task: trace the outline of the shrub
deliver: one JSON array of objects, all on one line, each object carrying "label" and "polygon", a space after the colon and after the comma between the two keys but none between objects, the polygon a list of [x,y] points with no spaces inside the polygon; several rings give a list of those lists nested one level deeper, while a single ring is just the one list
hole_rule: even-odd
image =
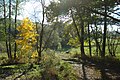
[{"label": "shrub", "polygon": [[41,69],[42,67],[41,71],[42,79],[47,80],[77,80],[77,76],[72,66],[72,65],[69,64],[69,63],[62,61],[56,56],[57,54],[49,52],[50,53],[45,53],[42,59],[40,67]]}]

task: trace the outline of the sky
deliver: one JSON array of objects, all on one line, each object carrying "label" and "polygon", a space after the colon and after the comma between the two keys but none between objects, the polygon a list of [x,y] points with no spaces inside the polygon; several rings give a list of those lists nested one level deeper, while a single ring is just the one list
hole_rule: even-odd
[{"label": "sky", "polygon": [[[42,7],[40,2],[39,1],[41,0],[31,0],[31,1],[24,3],[25,4],[21,3],[23,4],[22,7],[21,11],[20,12],[21,14],[17,17],[19,20],[23,20],[22,19],[27,17],[31,19],[33,21],[37,20],[35,21],[41,21],[42,19]],[[49,5],[51,0],[45,0],[45,5]]]},{"label": "sky", "polygon": [[[120,5],[118,5],[118,6],[114,8],[114,10],[118,9],[119,10],[115,11],[115,13],[119,13],[120,15]],[[112,14],[110,15],[116,18],[120,19],[120,16],[117,16],[116,14]]]}]

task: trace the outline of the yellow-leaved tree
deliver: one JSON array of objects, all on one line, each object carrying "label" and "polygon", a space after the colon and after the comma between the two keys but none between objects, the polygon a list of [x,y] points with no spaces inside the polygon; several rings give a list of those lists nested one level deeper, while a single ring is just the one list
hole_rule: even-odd
[{"label": "yellow-leaved tree", "polygon": [[32,56],[33,57],[37,56],[37,51],[32,47],[35,46],[36,42],[36,38],[38,35],[36,31],[36,27],[35,26],[31,20],[27,18],[23,19],[23,20],[21,25],[17,27],[17,29],[19,32],[18,36],[17,34],[18,37],[16,41],[17,45],[19,49],[19,55],[18,56],[20,59],[24,57],[25,58],[30,58]]}]

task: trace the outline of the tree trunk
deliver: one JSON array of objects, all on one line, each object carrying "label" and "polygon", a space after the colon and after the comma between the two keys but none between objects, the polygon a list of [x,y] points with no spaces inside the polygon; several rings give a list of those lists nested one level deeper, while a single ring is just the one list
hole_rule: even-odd
[{"label": "tree trunk", "polygon": [[45,1],[41,0],[42,8],[43,12],[42,10],[43,14],[42,12],[43,16],[42,14],[43,17],[41,27],[42,28],[40,34],[40,47],[38,53],[38,62],[40,62],[41,58],[42,49],[43,39],[44,25],[44,21],[45,15],[45,9],[44,5],[45,7],[44,2]]},{"label": "tree trunk", "polygon": [[[80,49],[81,53],[81,57],[84,57],[85,56],[84,47],[84,23],[83,18],[79,12],[81,10],[78,8],[76,8],[78,13],[78,15],[80,19],[80,26],[81,30],[80,35],[81,36],[80,39],[79,39],[81,44]],[[79,34],[78,31],[77,34]],[[74,19],[74,21],[75,21],[75,20]],[[77,28],[76,27],[76,29],[77,29]]]},{"label": "tree trunk", "polygon": [[[96,43],[96,47],[99,49],[100,53],[102,52],[101,48],[96,36],[94,35],[93,35],[94,39]],[[93,29],[91,25],[91,27],[93,34],[96,34],[95,33]]]},{"label": "tree trunk", "polygon": [[89,52],[90,56],[92,56],[91,49],[91,42],[90,37],[91,39],[90,34],[90,27],[88,22],[88,35],[89,39],[88,37],[89,41]]},{"label": "tree trunk", "polygon": [[6,11],[5,0],[3,0],[4,12],[4,19],[5,31],[5,36],[6,40],[5,38],[6,45],[6,49],[8,58],[9,58],[9,51],[8,44],[8,40],[7,35],[8,37],[7,33],[6,28],[7,30],[6,19]]},{"label": "tree trunk", "polygon": [[11,32],[10,34],[11,30],[11,0],[9,0],[9,34],[8,38],[9,44],[8,43],[9,47],[9,58],[12,59],[11,46]]},{"label": "tree trunk", "polygon": [[43,25],[42,28],[40,35],[40,45],[38,53],[38,63],[41,59],[42,47],[43,35]]},{"label": "tree trunk", "polygon": [[[96,20],[94,20],[95,30],[95,36],[98,43],[99,43],[98,38],[98,30],[96,22]],[[98,53],[101,51],[98,51],[99,46],[96,44],[96,54],[98,57]],[[95,13],[95,15],[96,15],[96,14]]]},{"label": "tree trunk", "polygon": [[106,0],[104,0],[105,13],[104,11],[105,14],[104,19],[104,28],[103,41],[102,50],[101,57],[105,57],[105,53],[106,43],[106,37],[107,25],[107,9]]},{"label": "tree trunk", "polygon": [[[15,33],[15,38],[16,40],[16,35],[17,31],[16,33],[17,21],[17,16],[18,4],[18,0],[16,0],[16,4],[15,15],[15,28],[14,35]],[[16,41],[15,43],[14,46],[15,44],[14,53],[14,59],[16,59],[16,55],[17,47]]]},{"label": "tree trunk", "polygon": [[79,15],[80,17],[80,21],[81,21],[80,25],[81,29],[81,57],[84,57],[85,56],[84,47],[84,22],[81,15]]},{"label": "tree trunk", "polygon": [[[80,43],[81,43],[81,41],[80,34],[78,33],[80,33],[77,27],[77,25],[74,18],[72,9],[71,11],[71,15],[73,22],[75,29],[76,29],[78,38]],[[81,46],[80,49],[81,51]]]},{"label": "tree trunk", "polygon": [[[39,43],[39,36],[37,36],[36,39],[37,40],[36,45],[37,53],[39,50],[39,45],[38,47]],[[37,21],[35,21],[36,25],[36,30],[37,34],[39,34],[38,29],[38,25]]]}]

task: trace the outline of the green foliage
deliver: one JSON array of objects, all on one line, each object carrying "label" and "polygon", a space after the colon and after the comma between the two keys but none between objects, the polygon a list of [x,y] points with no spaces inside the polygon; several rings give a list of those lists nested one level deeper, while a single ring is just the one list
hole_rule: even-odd
[{"label": "green foliage", "polygon": [[7,58],[3,56],[1,57],[0,58],[0,64],[2,65],[3,64],[7,64],[8,62],[7,63]]},{"label": "green foliage", "polygon": [[69,43],[68,41],[68,45],[70,45],[74,47],[79,47],[80,45],[80,43],[78,37],[74,37],[76,38],[70,38]]},{"label": "green foliage", "polygon": [[5,37],[4,26],[2,23],[2,21],[0,21],[0,38],[1,36],[0,41],[4,41],[5,39]]},{"label": "green foliage", "polygon": [[58,80],[77,80],[77,74],[75,74],[75,71],[74,71],[72,66],[68,63],[67,62],[63,62],[61,61],[59,69],[59,73],[58,76],[60,79]]},{"label": "green foliage", "polygon": [[45,53],[43,57],[41,62],[41,66],[39,67],[43,68],[41,70],[42,78],[46,80],[52,80],[50,79],[61,80],[77,80],[77,76],[74,71],[73,67],[68,63],[60,60],[53,52],[54,51],[49,51],[49,53]]},{"label": "green foliage", "polygon": [[70,51],[70,55],[72,58],[76,58],[80,57],[80,48],[78,47],[76,48],[72,48],[68,51]]},{"label": "green foliage", "polygon": [[[32,69],[31,69],[24,75],[20,77],[20,79],[24,79],[35,80],[77,80],[78,75],[76,73],[74,70],[74,69],[71,64],[68,63],[61,60],[57,54],[56,55],[55,51],[51,50],[49,50],[43,53],[45,54],[41,55],[43,56],[41,60],[41,63],[39,65],[35,64],[34,64]],[[20,74],[25,71],[27,71],[28,67],[30,66],[28,62],[28,64],[21,64],[13,65],[9,65],[2,67],[2,69],[5,68],[8,70],[8,67],[11,72],[8,72],[13,75],[10,76],[5,78],[9,79],[13,79]],[[3,59],[5,58],[1,58],[1,60]],[[4,69],[3,72],[5,72]],[[5,75],[0,75],[3,76]]]}]

